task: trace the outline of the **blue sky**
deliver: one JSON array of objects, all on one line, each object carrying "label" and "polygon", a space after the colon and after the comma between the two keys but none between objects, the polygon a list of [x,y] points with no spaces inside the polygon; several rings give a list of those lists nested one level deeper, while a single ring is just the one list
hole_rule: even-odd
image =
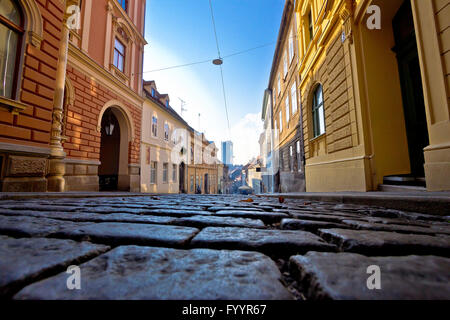
[{"label": "blue sky", "polygon": [[267,86],[275,45],[284,4],[284,0],[212,0],[221,54],[224,56],[262,45],[271,44],[262,48],[224,59],[223,67],[231,130],[230,136],[226,119],[219,67],[209,63],[156,72],[146,72],[152,70],[216,58],[217,52],[208,0],[147,0],[146,23],[145,37],[148,43],[145,50],[144,65],[144,80],[155,80],[159,91],[170,95],[171,106],[180,113],[180,97],[187,102],[186,109],[182,116],[196,129],[205,132],[208,139],[214,140],[219,147],[221,141],[231,139],[234,143],[235,163],[243,163],[258,155],[259,151],[258,140],[262,125],[260,114],[264,90]]}]

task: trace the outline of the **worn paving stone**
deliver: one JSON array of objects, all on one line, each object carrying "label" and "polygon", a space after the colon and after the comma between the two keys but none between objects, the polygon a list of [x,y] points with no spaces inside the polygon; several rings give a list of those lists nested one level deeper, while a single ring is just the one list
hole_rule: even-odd
[{"label": "worn paving stone", "polygon": [[162,216],[182,217],[186,217],[198,215],[203,215],[207,216],[212,215],[212,213],[207,211],[195,210],[188,210],[168,209],[150,209],[143,211],[139,214],[157,215]]},{"label": "worn paving stone", "polygon": [[302,231],[274,230],[249,229],[228,227],[223,228],[208,227],[204,229],[192,239],[191,244],[194,247],[198,247],[220,249],[243,250],[252,250],[262,252],[272,256],[280,256],[306,252],[311,250],[322,251],[336,251],[335,246],[327,243],[317,236],[311,233]]},{"label": "worn paving stone", "polygon": [[347,228],[346,224],[341,224],[337,223],[322,221],[305,220],[293,219],[283,219],[281,222],[281,229],[286,230],[301,230],[310,231],[314,232],[321,228]]},{"label": "worn paving stone", "polygon": [[0,297],[9,297],[23,287],[46,276],[59,272],[70,265],[79,263],[87,259],[89,259],[109,250],[108,246],[92,244],[87,242],[77,242],[70,240],[51,239],[41,238],[29,238],[15,239],[0,235]]},{"label": "worn paving stone", "polygon": [[0,233],[15,236],[38,237],[49,237],[79,240],[86,240],[108,244],[118,245],[123,244],[158,245],[164,245],[168,246],[181,247],[187,244],[193,236],[199,232],[197,228],[163,225],[124,223],[103,222],[101,223],[81,222],[75,222],[44,218],[40,218],[24,216],[0,216]]},{"label": "worn paving stone", "polygon": [[302,213],[294,212],[290,211],[289,214],[291,217],[302,220],[324,221],[329,222],[340,223],[344,220],[352,219],[354,217],[349,216],[335,215],[328,215],[316,213],[315,214],[311,213]]},{"label": "worn paving stone", "polygon": [[249,211],[264,212],[264,210],[256,207],[247,207],[229,206],[215,206],[208,208],[208,211],[214,212],[226,210],[245,211]]},{"label": "worn paving stone", "polygon": [[64,206],[46,205],[36,205],[34,204],[31,206],[28,204],[17,204],[15,205],[0,205],[0,209],[18,210],[22,211],[23,210],[28,210],[32,207],[33,210],[38,211],[54,211],[73,212],[81,208],[79,207]]},{"label": "worn paving stone", "polygon": [[268,300],[275,299],[279,300],[294,299],[284,286],[280,283],[281,274],[273,261],[260,253],[233,251],[220,251],[203,249],[187,250],[178,250],[163,248],[124,246],[119,247],[80,266],[83,277],[82,290],[66,290],[66,279],[67,275],[63,273],[25,288],[15,295],[14,299],[104,299],[108,300],[123,299],[150,300],[160,299],[177,300],[233,300],[237,299],[252,300]]},{"label": "worn paving stone", "polygon": [[231,217],[209,216],[191,216],[193,217],[179,218],[172,222],[172,224],[187,226],[190,226],[198,228],[202,228],[211,226],[220,227],[234,227],[257,228],[263,228],[265,227],[264,223],[260,220],[256,219],[238,218]]},{"label": "worn paving stone", "polygon": [[425,255],[436,255],[450,257],[450,237],[446,236],[439,237],[435,237],[427,235],[409,234],[404,234],[392,232],[363,230],[335,229],[319,229],[320,236],[326,240],[336,244],[341,251],[360,253],[368,255],[406,255],[410,254]]},{"label": "worn paving stone", "polygon": [[369,222],[357,220],[343,220],[342,223],[356,229],[360,229],[380,231],[390,231],[409,234],[417,234],[434,235],[440,233],[438,229],[433,229],[429,227],[413,226],[406,225],[386,224]]},{"label": "worn paving stone", "polygon": [[152,245],[161,246],[182,247],[186,245],[194,235],[198,233],[198,229],[194,228],[175,226],[145,224],[123,223],[107,223],[95,223],[75,224],[71,227],[64,226],[56,233],[51,236],[83,240],[88,239],[91,241],[116,245],[133,244],[138,245]]},{"label": "worn paving stone", "polygon": [[[332,253],[310,252],[303,256],[295,256],[290,258],[290,270],[304,287],[307,298],[312,299],[363,300],[413,300],[417,299],[450,300],[450,259],[441,257],[430,256],[380,257],[367,257],[362,255],[350,253]],[[381,276],[381,290],[369,290],[367,286],[367,280],[369,276],[366,269],[372,265],[380,266]]]},{"label": "worn paving stone", "polygon": [[287,214],[279,212],[265,212],[234,210],[222,210],[214,213],[214,215],[223,216],[246,218],[260,219],[266,223],[270,223],[279,222],[281,219],[290,217]]},{"label": "worn paving stone", "polygon": [[42,217],[60,220],[65,220],[77,222],[113,222],[136,223],[165,224],[169,224],[175,221],[177,219],[172,217],[157,216],[139,215],[123,213],[100,214],[89,212],[57,212],[34,211],[0,210],[0,215],[27,216]]}]

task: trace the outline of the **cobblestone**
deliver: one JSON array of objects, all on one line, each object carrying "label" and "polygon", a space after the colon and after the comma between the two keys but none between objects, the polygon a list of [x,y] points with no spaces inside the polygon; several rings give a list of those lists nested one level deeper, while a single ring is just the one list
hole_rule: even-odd
[{"label": "cobblestone", "polygon": [[[10,200],[0,200],[0,297],[23,299],[308,299],[450,299],[449,271],[450,243],[450,225],[448,217],[345,203],[341,204],[287,198],[282,204],[277,198],[254,197],[246,203],[248,197],[211,195],[161,195],[157,196],[106,197]],[[67,274],[64,269],[70,264],[80,265],[83,290],[68,290],[66,284]],[[367,266],[375,264],[381,267],[382,290],[377,291],[367,290]]]}]

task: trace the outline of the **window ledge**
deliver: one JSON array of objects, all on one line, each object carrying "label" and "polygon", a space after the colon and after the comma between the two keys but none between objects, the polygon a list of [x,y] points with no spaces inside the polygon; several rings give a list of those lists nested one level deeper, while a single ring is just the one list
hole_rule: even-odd
[{"label": "window ledge", "polygon": [[110,67],[113,72],[113,73],[118,79],[127,84],[129,80],[129,77],[123,72],[119,69],[113,64],[110,64]]},{"label": "window ledge", "polygon": [[14,115],[18,115],[21,112],[28,108],[28,105],[25,104],[15,100],[9,99],[4,97],[0,97],[0,109],[5,109],[10,112]]},{"label": "window ledge", "polygon": [[326,132],[322,134],[309,140],[310,142],[314,142],[320,140],[326,136]]}]

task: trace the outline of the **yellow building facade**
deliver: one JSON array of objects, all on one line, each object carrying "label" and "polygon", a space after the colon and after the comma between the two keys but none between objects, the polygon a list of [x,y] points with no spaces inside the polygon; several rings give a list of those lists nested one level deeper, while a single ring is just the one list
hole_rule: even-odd
[{"label": "yellow building facade", "polygon": [[295,4],[299,53],[299,91],[301,95],[306,165],[305,169],[307,192],[341,191],[364,191],[377,190],[390,176],[407,177],[426,183],[427,191],[450,190],[450,120],[449,102],[450,82],[449,78],[450,58],[450,0],[298,0]]}]

